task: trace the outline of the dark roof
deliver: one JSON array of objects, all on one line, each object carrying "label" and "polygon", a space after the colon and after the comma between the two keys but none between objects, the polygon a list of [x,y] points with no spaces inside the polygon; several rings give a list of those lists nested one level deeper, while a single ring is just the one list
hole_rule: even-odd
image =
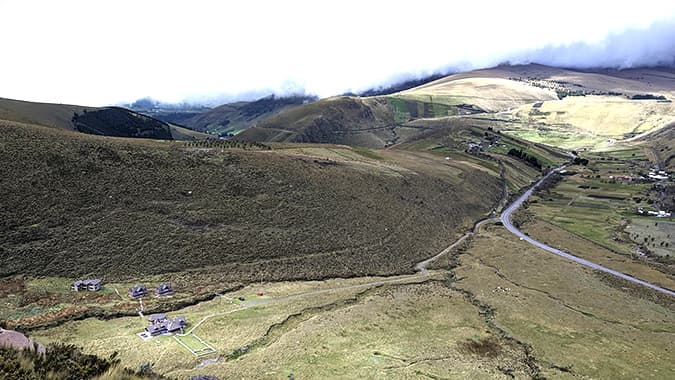
[{"label": "dark roof", "polygon": [[183,328],[186,324],[186,318],[184,317],[175,317],[177,318],[170,319],[167,324],[167,330],[170,332],[178,330]]},{"label": "dark roof", "polygon": [[159,324],[157,325],[148,325],[150,326],[146,327],[146,331],[150,332],[151,333],[162,330],[164,326]]},{"label": "dark roof", "polygon": [[88,279],[81,282],[85,285],[99,285],[103,282],[99,279]]},{"label": "dark roof", "polygon": [[167,325],[167,331],[171,332],[182,329],[184,326],[184,324],[177,323],[174,321],[169,321]]},{"label": "dark roof", "polygon": [[142,286],[136,286],[132,287],[129,291],[129,295],[133,298],[137,298],[141,297],[146,294],[147,294],[147,289],[146,287],[141,285]]},{"label": "dark roof", "polygon": [[[152,323],[145,330],[152,334],[159,332],[174,332],[181,329],[185,327],[187,323],[186,317],[176,317],[168,319],[165,313],[150,315],[147,319]],[[156,320],[159,323],[155,323]]]},{"label": "dark roof", "polygon": [[167,315],[163,313],[157,313],[159,314],[155,314],[148,316],[148,320],[152,322],[155,321],[163,320],[167,319]]}]

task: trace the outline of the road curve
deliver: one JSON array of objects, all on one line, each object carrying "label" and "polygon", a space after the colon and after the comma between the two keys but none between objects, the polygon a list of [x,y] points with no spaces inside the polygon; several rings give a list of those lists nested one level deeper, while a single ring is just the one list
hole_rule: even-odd
[{"label": "road curve", "polygon": [[617,271],[608,268],[578,257],[571,254],[552,247],[534,239],[526,235],[513,225],[511,221],[511,216],[534,191],[536,187],[552,174],[561,170],[568,165],[565,165],[553,170],[543,177],[533,186],[504,210],[500,216],[500,220],[506,229],[523,240],[537,247],[564,258],[590,268],[607,273],[631,282],[637,284],[647,287],[664,294],[675,296],[673,291]]}]

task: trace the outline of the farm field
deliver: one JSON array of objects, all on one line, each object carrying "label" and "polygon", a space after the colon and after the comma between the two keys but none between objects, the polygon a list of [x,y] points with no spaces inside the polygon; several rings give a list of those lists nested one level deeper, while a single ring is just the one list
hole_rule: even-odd
[{"label": "farm field", "polygon": [[672,115],[675,110],[673,103],[653,100],[633,100],[615,96],[569,96],[561,100],[551,100],[545,101],[538,107],[531,105],[521,106],[515,113],[516,118],[526,123],[559,126],[570,126],[595,135],[610,138],[621,138],[625,135],[635,135],[667,125],[675,120]]},{"label": "farm field", "polygon": [[669,186],[667,182],[662,184],[629,180],[649,171],[650,163],[645,158],[645,154],[638,149],[625,146],[619,149],[584,154],[590,161],[587,166],[575,165],[567,168],[568,172],[561,176],[559,182],[546,186],[528,201],[527,208],[518,212],[517,218],[521,219],[522,230],[540,241],[617,270],[659,283],[671,289],[675,284],[672,278],[675,263],[672,259],[673,253],[671,238],[673,223],[667,219],[641,216],[637,214],[637,209],[654,210],[659,200],[654,186]]},{"label": "farm field", "polygon": [[[488,120],[505,133],[529,141],[579,151],[596,151],[626,149],[620,142],[626,138],[644,138],[660,131],[675,121],[672,116],[673,103],[663,103],[655,101],[638,101],[614,97],[590,96],[571,96],[560,100],[546,101],[525,105],[513,110],[496,114],[480,114],[465,117],[474,120]],[[663,152],[673,143],[665,143],[657,149]],[[533,104],[542,104],[536,108]]]}]

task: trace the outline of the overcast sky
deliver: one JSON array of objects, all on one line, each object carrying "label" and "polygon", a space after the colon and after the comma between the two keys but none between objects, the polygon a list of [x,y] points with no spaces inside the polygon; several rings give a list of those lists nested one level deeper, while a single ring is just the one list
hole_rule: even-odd
[{"label": "overcast sky", "polygon": [[324,97],[445,70],[485,67],[507,60],[514,62],[535,61],[570,66],[624,66],[675,63],[675,1],[495,1],[350,1],[251,1],[95,0],[70,1],[0,0],[0,97],[97,106],[130,101],[147,96],[166,102],[254,96],[272,92],[281,93],[304,92]]}]

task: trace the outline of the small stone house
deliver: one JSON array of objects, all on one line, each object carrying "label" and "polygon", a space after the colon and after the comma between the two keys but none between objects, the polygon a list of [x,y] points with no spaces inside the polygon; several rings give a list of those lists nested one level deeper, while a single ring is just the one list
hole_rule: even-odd
[{"label": "small stone house", "polygon": [[148,317],[150,324],[145,330],[152,336],[157,336],[163,334],[172,333],[183,332],[184,327],[187,325],[187,321],[185,317],[180,317],[168,318],[167,315],[162,313],[163,314],[155,314]]},{"label": "small stone house", "polygon": [[78,280],[72,283],[71,288],[72,291],[97,291],[101,289],[102,283],[101,279],[88,279],[86,280]]},{"label": "small stone house", "polygon": [[138,286],[133,286],[129,291],[129,296],[134,299],[142,297],[147,294],[147,287],[143,285],[136,285]]},{"label": "small stone house", "polygon": [[172,294],[174,291],[171,285],[167,283],[161,283],[156,289],[156,294],[158,297]]}]

